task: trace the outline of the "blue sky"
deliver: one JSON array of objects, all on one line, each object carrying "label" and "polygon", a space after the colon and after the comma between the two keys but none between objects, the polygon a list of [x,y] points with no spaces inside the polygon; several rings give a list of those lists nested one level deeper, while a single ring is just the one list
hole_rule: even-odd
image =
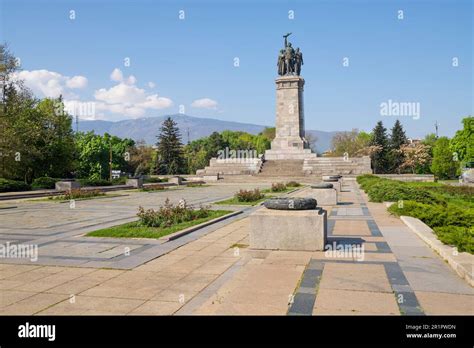
[{"label": "blue sky", "polygon": [[[276,54],[283,44],[282,34],[292,32],[289,40],[303,51],[305,64],[301,72],[305,80],[305,115],[307,128],[330,131],[357,128],[370,131],[379,119],[390,129],[397,117],[381,115],[380,104],[387,101],[420,103],[420,118],[409,115],[399,117],[411,137],[421,137],[434,130],[435,120],[440,124],[440,134],[451,136],[461,127],[461,118],[473,113],[472,2],[467,0],[449,1],[360,1],[352,0],[330,1],[144,1],[103,1],[2,0],[0,37],[21,60],[24,77],[39,97],[60,92],[70,101],[96,102],[95,117],[111,120],[178,113],[180,104],[185,106],[185,114],[243,122],[272,125],[275,117]],[[130,57],[130,66],[124,66],[125,57]],[[179,10],[184,10],[185,20],[179,18]],[[349,58],[349,66],[343,66],[344,57]],[[71,10],[75,11],[75,20],[69,19]],[[234,58],[239,58],[239,67],[234,66]],[[289,11],[294,11],[294,19],[289,19]],[[403,19],[398,19],[399,10],[403,11]],[[453,66],[455,56],[460,64]]]}]

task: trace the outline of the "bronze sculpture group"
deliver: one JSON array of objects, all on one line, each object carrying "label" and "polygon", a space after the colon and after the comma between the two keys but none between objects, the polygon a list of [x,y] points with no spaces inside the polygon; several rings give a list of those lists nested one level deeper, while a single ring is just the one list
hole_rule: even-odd
[{"label": "bronze sculpture group", "polygon": [[289,75],[295,75],[299,76],[301,71],[301,67],[303,64],[303,57],[302,53],[299,48],[293,50],[292,44],[288,41],[288,37],[292,33],[287,33],[289,34],[283,35],[284,39],[284,49],[281,49],[278,58],[277,67],[278,65],[278,73],[280,76]]}]

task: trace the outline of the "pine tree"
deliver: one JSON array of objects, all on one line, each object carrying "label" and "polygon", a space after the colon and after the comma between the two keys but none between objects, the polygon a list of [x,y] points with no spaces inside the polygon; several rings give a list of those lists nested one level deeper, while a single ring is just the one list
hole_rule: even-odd
[{"label": "pine tree", "polygon": [[400,149],[403,145],[407,145],[408,141],[400,121],[397,119],[391,131],[390,145],[389,156],[389,163],[390,171],[400,173],[400,167],[404,160],[404,156]]},{"label": "pine tree", "polygon": [[181,135],[177,123],[169,117],[163,122],[160,130],[160,134],[157,136],[158,140],[156,144],[157,146],[157,174],[176,174],[185,172],[184,163],[184,159],[182,149],[183,145],[181,142]]},{"label": "pine tree", "polygon": [[372,133],[373,135],[370,145],[378,147],[378,151],[375,152],[372,156],[372,161],[374,173],[383,173],[387,171],[388,159],[388,138],[386,133],[386,129],[383,125],[382,121],[378,121]]}]

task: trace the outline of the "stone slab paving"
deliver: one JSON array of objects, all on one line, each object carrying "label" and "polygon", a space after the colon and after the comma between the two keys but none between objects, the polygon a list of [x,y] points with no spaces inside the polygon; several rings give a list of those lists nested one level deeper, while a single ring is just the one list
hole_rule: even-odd
[{"label": "stone slab paving", "polygon": [[[15,200],[16,209],[0,210],[0,243],[19,243],[38,246],[38,260],[33,262],[27,258],[2,258],[1,263],[55,265],[82,267],[103,267],[123,269],[130,269],[159,256],[212,230],[225,224],[217,224],[191,236],[163,245],[164,241],[146,239],[99,238],[83,236],[88,232],[136,220],[136,215],[139,206],[156,209],[163,204],[166,198],[175,203],[184,198],[189,204],[199,205],[228,198],[241,188],[263,187],[262,184],[250,184],[240,184],[212,185],[205,187],[188,188],[182,187],[155,192],[121,191],[113,192],[121,196],[91,200],[75,201],[75,207],[71,208],[69,203],[47,202],[32,200]],[[221,207],[228,210],[242,209],[246,207]]]},{"label": "stone slab paving", "polygon": [[[90,267],[0,264],[0,314],[12,314],[63,315],[67,314],[142,315],[208,315],[212,314],[239,315],[246,314],[265,315],[411,315],[434,314],[474,314],[474,291],[397,219],[388,214],[384,205],[368,203],[364,194],[359,191],[355,182],[346,181],[339,198],[342,204],[328,208],[329,244],[347,248],[345,253],[252,250],[248,248],[249,219],[243,214],[205,233],[194,232],[173,242],[181,241],[153,259],[145,260],[129,269],[103,269],[97,261],[90,261]],[[64,249],[75,248],[70,244],[71,236],[59,241]],[[361,244],[366,252],[358,254],[348,247]],[[143,252],[149,251],[166,244],[158,244]]]}]

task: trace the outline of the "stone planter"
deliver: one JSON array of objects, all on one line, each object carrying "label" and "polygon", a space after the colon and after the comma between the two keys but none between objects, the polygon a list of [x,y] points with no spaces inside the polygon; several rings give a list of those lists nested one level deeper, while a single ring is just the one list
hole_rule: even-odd
[{"label": "stone planter", "polygon": [[143,186],[143,179],[141,178],[131,178],[126,180],[126,185],[131,186],[135,188],[142,188]]},{"label": "stone planter", "polygon": [[289,198],[270,199],[266,201],[264,206],[250,215],[250,248],[255,249],[278,250],[309,251],[323,251],[326,243],[327,235],[327,212],[320,208],[316,207],[316,200],[309,198]]},{"label": "stone planter", "polygon": [[323,251],[326,243],[327,233],[327,212],[320,208],[309,210],[275,210],[262,207],[250,215],[250,248],[255,249],[280,250],[307,251]]},{"label": "stone planter", "polygon": [[203,179],[205,182],[214,181],[218,181],[220,179],[220,175],[218,174],[214,175],[205,175],[204,174]]},{"label": "stone planter", "polygon": [[[315,199],[316,199],[318,203],[320,206],[331,205],[337,205],[337,189],[333,188],[333,185],[330,183],[324,183],[317,185],[311,186],[310,196]],[[329,185],[332,187],[320,187],[325,185],[325,184],[329,186]]]},{"label": "stone planter", "polygon": [[72,181],[66,180],[68,181],[57,181],[55,184],[55,190],[58,191],[70,191],[74,189],[79,189],[81,186],[79,182],[70,180]]},{"label": "stone planter", "polygon": [[168,183],[177,185],[181,185],[182,183],[182,179],[183,181],[182,177],[177,176],[173,176],[175,177],[172,177],[168,179]]}]

